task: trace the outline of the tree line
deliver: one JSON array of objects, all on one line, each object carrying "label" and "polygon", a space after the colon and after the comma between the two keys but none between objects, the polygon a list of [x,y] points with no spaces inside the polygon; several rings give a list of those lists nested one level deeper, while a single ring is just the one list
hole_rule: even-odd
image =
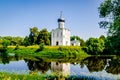
[{"label": "tree line", "polygon": [[51,36],[50,32],[47,32],[49,31],[45,28],[39,31],[37,27],[32,27],[34,28],[30,28],[30,34],[24,38],[22,37],[18,37],[20,36],[16,37],[9,36],[1,37],[0,35],[0,45],[7,46],[9,45],[14,46],[18,45],[23,46],[38,45],[42,43],[44,43],[46,45],[50,45],[51,38],[49,37],[51,37],[50,34]]}]

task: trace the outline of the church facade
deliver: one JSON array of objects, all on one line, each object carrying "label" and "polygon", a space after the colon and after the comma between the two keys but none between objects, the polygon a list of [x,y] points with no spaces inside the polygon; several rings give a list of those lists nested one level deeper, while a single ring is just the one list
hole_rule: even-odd
[{"label": "church facade", "polygon": [[51,45],[54,46],[70,46],[70,30],[66,28],[65,29],[64,23],[65,25],[65,21],[63,17],[62,19],[62,14],[58,20],[58,28],[52,30],[51,33]]}]

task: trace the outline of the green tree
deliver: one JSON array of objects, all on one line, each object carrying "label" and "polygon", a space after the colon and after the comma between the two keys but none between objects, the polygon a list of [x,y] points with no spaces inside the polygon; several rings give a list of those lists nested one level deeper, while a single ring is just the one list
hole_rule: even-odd
[{"label": "green tree", "polygon": [[16,46],[14,50],[15,50],[19,49],[19,45],[17,43]]},{"label": "green tree", "polygon": [[104,41],[101,39],[93,38],[89,38],[86,42],[86,47],[84,48],[85,52],[87,52],[89,54],[95,55],[102,54],[102,53],[104,49]]},{"label": "green tree", "polygon": [[29,40],[30,44],[30,45],[37,44],[37,42],[38,32],[39,32],[37,27],[32,27],[34,28],[30,28]]},{"label": "green tree", "polygon": [[12,37],[11,44],[12,45],[18,45],[16,44],[20,45],[23,45],[23,42],[24,38],[18,36],[16,37]]},{"label": "green tree", "polygon": [[25,37],[23,43],[25,47],[26,45],[26,47],[30,45],[29,41],[29,37],[27,36]]},{"label": "green tree", "polygon": [[44,43],[46,45],[50,45],[49,35],[50,37],[49,33],[45,27],[44,29],[42,29],[39,33],[37,40],[38,45],[39,44]]},{"label": "green tree", "polygon": [[10,41],[5,39],[4,39],[2,43],[3,48],[8,48],[6,47],[10,45]]},{"label": "green tree", "polygon": [[0,45],[2,45],[3,40],[1,38],[0,41]]},{"label": "green tree", "polygon": [[105,40],[105,36],[103,35],[102,35],[98,38],[104,40]]},{"label": "green tree", "polygon": [[119,54],[120,52],[119,48],[120,50],[120,34],[119,36],[120,32],[120,0],[104,0],[106,1],[102,2],[99,8],[100,17],[105,19],[99,23],[101,28],[105,28],[106,29],[107,27],[108,31],[108,36],[106,42],[106,48],[105,48],[107,52],[111,53],[111,54],[115,53],[113,54]]},{"label": "green tree", "polygon": [[44,43],[41,43],[39,46],[39,51],[43,51],[45,47],[44,48]]}]

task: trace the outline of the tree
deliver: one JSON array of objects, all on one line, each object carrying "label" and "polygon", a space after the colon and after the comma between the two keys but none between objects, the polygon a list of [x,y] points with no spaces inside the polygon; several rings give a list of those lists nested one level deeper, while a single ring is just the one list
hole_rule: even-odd
[{"label": "tree", "polygon": [[0,38],[0,45],[2,45],[3,40]]},{"label": "tree", "polygon": [[29,40],[30,44],[30,45],[37,44],[38,31],[38,28],[36,27],[32,27],[34,28],[30,28]]},{"label": "tree", "polygon": [[44,43],[42,43],[39,45],[39,49],[36,50],[36,52],[43,51],[45,47],[44,48]]},{"label": "tree", "polygon": [[17,36],[18,37],[12,37],[11,44],[12,45],[18,45],[16,44],[20,45],[23,45],[23,40],[25,40],[21,37]]},{"label": "tree", "polygon": [[104,40],[105,40],[105,36],[103,35],[102,35],[98,38]]},{"label": "tree", "polygon": [[29,37],[27,36],[24,38],[23,45],[27,47],[27,46],[31,45],[29,43]]},{"label": "tree", "polygon": [[8,48],[6,47],[10,45],[10,41],[5,39],[4,39],[2,43],[3,48]]},{"label": "tree", "polygon": [[104,41],[101,39],[93,38],[89,38],[86,42],[86,46],[83,50],[89,54],[96,55],[101,54],[103,52],[104,48]]},{"label": "tree", "polygon": [[119,36],[120,32],[120,0],[104,0],[106,1],[102,2],[99,8],[100,17],[105,19],[106,20],[102,21],[99,23],[101,28],[106,28],[104,29],[108,28],[108,36],[106,42],[106,46],[107,46],[106,50],[112,54],[114,53],[115,54],[119,54],[120,52],[119,48],[120,50],[120,34]]},{"label": "tree", "polygon": [[50,45],[49,34],[49,33],[45,27],[44,29],[42,29],[39,33],[37,40],[38,45],[39,44],[44,43],[46,45]]}]

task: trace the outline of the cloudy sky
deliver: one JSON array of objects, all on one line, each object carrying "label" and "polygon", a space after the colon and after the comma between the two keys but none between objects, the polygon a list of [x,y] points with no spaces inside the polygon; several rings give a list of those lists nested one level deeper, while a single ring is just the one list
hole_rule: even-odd
[{"label": "cloudy sky", "polygon": [[98,10],[98,8],[100,4],[103,0],[0,0],[0,36],[19,36],[24,37],[27,35],[29,35],[29,28],[35,26],[39,28],[39,30],[44,29],[42,28],[47,28],[49,32],[50,31],[58,27],[57,19],[60,17],[60,11],[64,12],[63,13],[63,16],[66,22],[65,23],[65,27],[71,30],[71,36],[74,35],[76,35],[84,39],[85,40],[91,37],[98,37],[101,35],[106,35],[106,30],[102,29],[100,29],[98,23],[100,20]]}]

